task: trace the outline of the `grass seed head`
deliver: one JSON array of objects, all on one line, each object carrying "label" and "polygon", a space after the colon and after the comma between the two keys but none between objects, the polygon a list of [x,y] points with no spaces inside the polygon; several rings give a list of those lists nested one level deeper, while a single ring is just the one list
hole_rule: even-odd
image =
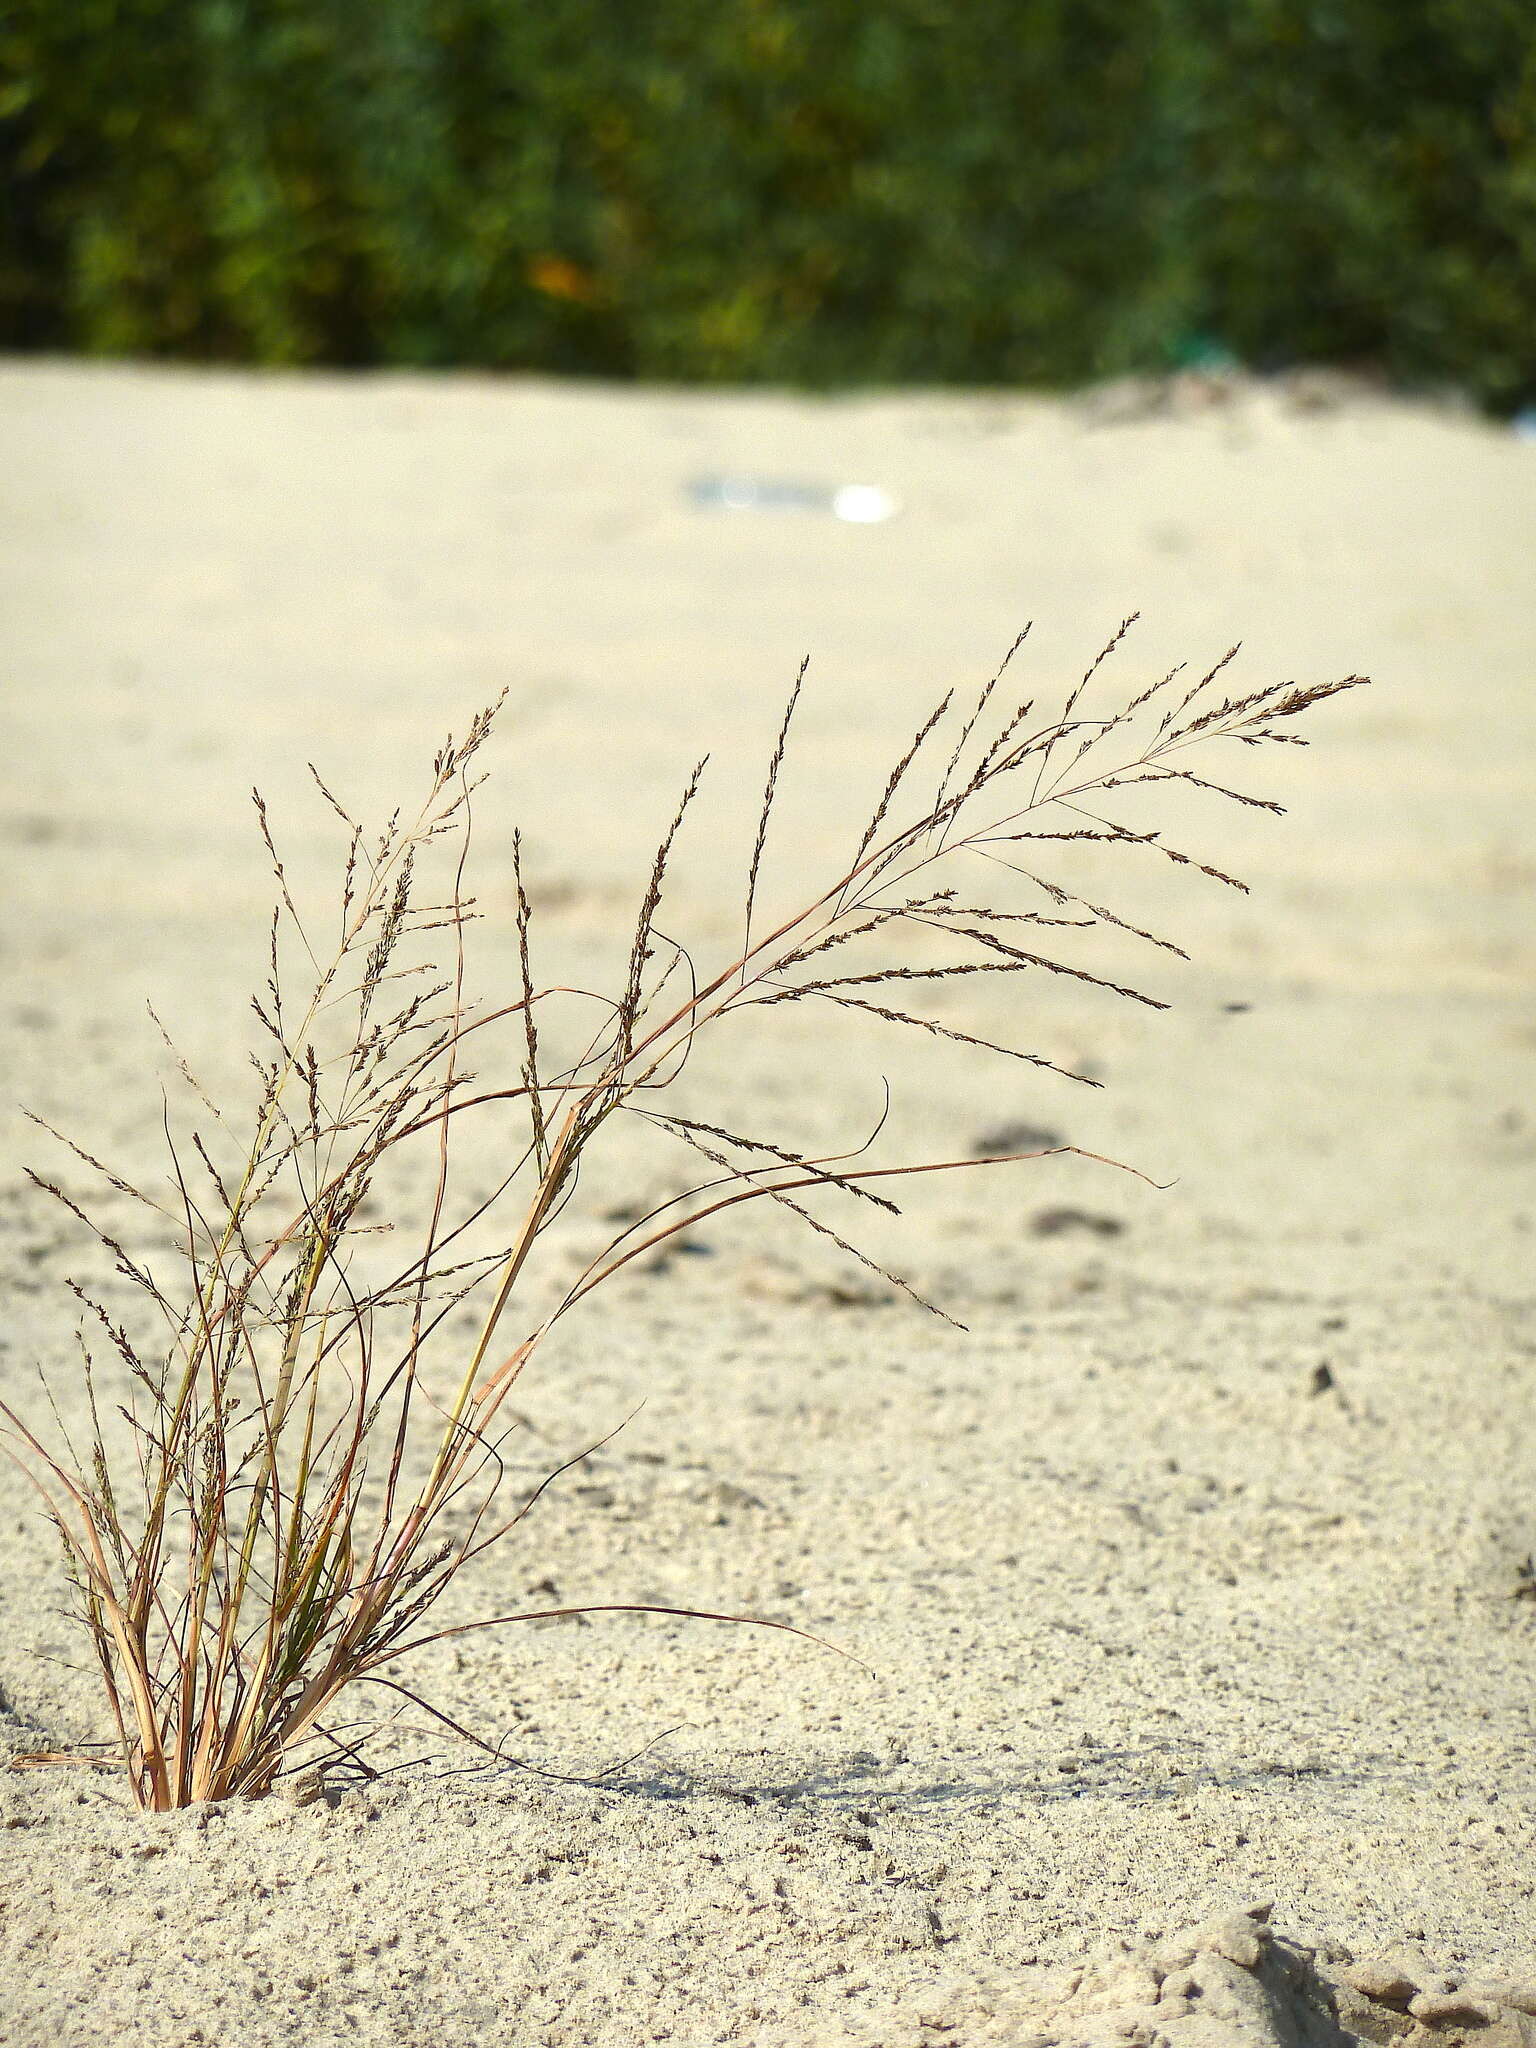
[{"label": "grass seed head", "polygon": [[[162,1203],[66,1137],[70,1157],[108,1191],[151,1211],[177,1273],[133,1255],[59,1179],[33,1179],[91,1233],[160,1322],[158,1355],[83,1291],[82,1308],[107,1334],[125,1398],[104,1414],[88,1354],[83,1369],[91,1440],[81,1458],[62,1428],[0,1408],[10,1449],[31,1472],[64,1545],[67,1577],[101,1678],[116,1758],[135,1801],[154,1810],[266,1792],[309,1752],[355,1761],[358,1747],[329,1725],[338,1697],[363,1681],[405,1691],[382,1667],[427,1642],[532,1616],[499,1614],[432,1631],[431,1609],[467,1566],[519,1526],[554,1474],[516,1504],[508,1498],[506,1398],[540,1342],[572,1308],[626,1267],[719,1212],[766,1200],[892,1287],[923,1298],[829,1217],[896,1207],[885,1188],[902,1175],[993,1166],[1077,1148],[871,1166],[867,1141],[834,1156],[660,1105],[700,1035],[753,1006],[811,1003],[1097,1085],[1037,1051],[923,1013],[923,991],[1003,975],[1059,978],[1100,997],[1165,1008],[1165,999],[1088,966],[1071,950],[1110,930],[1184,959],[1177,943],[1079,893],[1044,867],[1066,847],[1148,851],[1238,889],[1237,878],[1115,815],[1120,789],[1166,782],[1269,812],[1280,806],[1187,767],[1186,753],[1293,740],[1275,727],[1365,680],[1267,686],[1195,709],[1236,657],[1233,648],[1158,719],[1177,668],[1095,717],[1084,707],[1135,621],[1127,619],[1043,724],[1030,697],[999,718],[997,691],[1024,633],[963,717],[946,693],[896,760],[845,864],[800,900],[764,907],[772,821],[806,669],[801,665],[773,746],[744,880],[740,946],[703,965],[656,923],[703,761],[687,782],[647,875],[618,994],[584,994],[539,983],[519,836],[511,853],[518,985],[489,1006],[466,996],[466,864],[479,779],[467,771],[494,728],[494,704],[435,755],[424,798],[370,835],[311,770],[344,835],[329,944],[297,905],[263,798],[255,811],[277,890],[264,985],[250,1002],[262,1035],[252,1104],[216,1106],[168,1040],[181,1079],[214,1122],[191,1133],[192,1178],[167,1120],[172,1199]],[[698,1177],[648,1213],[609,1197],[602,1209],[627,1221],[536,1316],[527,1310],[549,1232],[610,1119],[622,1113],[688,1154]],[[496,1189],[456,1207],[452,1144],[465,1118],[524,1117],[527,1135]],[[399,1212],[387,1169],[426,1148],[430,1200]],[[928,748],[948,750],[931,795],[919,795],[913,767]],[[959,955],[916,963],[900,948],[915,939]],[[477,1335],[463,1343],[454,1316],[475,1307]],[[485,1081],[463,1061],[472,1036]],[[902,1007],[872,998],[900,984]]]}]

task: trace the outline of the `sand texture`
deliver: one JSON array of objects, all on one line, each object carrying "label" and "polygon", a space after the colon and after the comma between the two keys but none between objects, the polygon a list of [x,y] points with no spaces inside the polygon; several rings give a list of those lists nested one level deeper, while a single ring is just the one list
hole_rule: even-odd
[{"label": "sand texture", "polygon": [[[1287,818],[1182,800],[1176,828],[1253,893],[1164,867],[1125,873],[1119,902],[1191,953],[1137,961],[1165,1015],[1057,984],[945,984],[927,1014],[1090,1067],[1102,1093],[926,1037],[766,1009],[687,1078],[693,1112],[818,1151],[859,1141],[892,1086],[886,1157],[955,1157],[1025,1127],[1137,1164],[1167,1189],[1073,1158],[918,1183],[865,1240],[969,1327],[947,1328],[781,1217],[703,1229],[692,1253],[631,1270],[563,1326],[518,1388],[520,1486],[613,1431],[451,1601],[452,1619],[542,1604],[653,1600],[788,1620],[861,1659],[768,1631],[626,1617],[486,1632],[422,1652],[412,1682],[506,1751],[497,1767],[412,1710],[377,1747],[382,1780],[298,1779],[272,1801],[141,1817],[107,1773],[0,1774],[0,2038],[11,2048],[753,2044],[1280,2044],[1536,2042],[1536,448],[1478,419],[1327,381],[1116,392],[1074,402],[951,393],[831,401],[452,378],[261,377],[16,363],[0,368],[0,594],[5,658],[0,1010],[6,1093],[138,1174],[160,1172],[162,1052],[147,998],[213,1088],[241,1091],[270,884],[246,799],[261,784],[303,889],[336,845],[305,761],[373,815],[412,793],[442,732],[509,690],[476,827],[477,983],[512,974],[511,834],[520,824],[547,957],[612,983],[660,830],[697,755],[713,758],[667,915],[702,956],[732,944],[764,762],[801,654],[813,656],[764,891],[776,901],[847,853],[895,756],[941,690],[980,684],[1027,618],[1022,685],[1054,698],[1138,606],[1119,672],[1130,683],[1245,642],[1233,679],[1375,677],[1310,720],[1311,746],[1237,763]],[[0,1735],[14,1752],[100,1733],[54,1540],[19,1475],[0,1474]],[[67,1218],[22,1182],[49,1142],[6,1106],[0,1196],[0,1391],[30,1407],[47,1366],[66,1422],[81,1415],[67,1274],[94,1270]],[[625,1133],[588,1170],[550,1245],[573,1271],[613,1210],[672,1191],[685,1162]],[[886,489],[902,509],[883,525],[695,503],[692,480],[734,473]]]}]

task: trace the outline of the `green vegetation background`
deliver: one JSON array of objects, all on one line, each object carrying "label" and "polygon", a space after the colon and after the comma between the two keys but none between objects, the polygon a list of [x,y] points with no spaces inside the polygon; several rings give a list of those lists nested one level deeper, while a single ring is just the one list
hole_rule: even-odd
[{"label": "green vegetation background", "polygon": [[0,345],[278,364],[488,365],[680,380],[775,380],[809,384],[1058,382],[1163,366],[1222,349],[1260,367],[1318,359],[1368,364],[1409,383],[1456,384],[1500,410],[1536,399],[1536,4],[1531,0],[9,0],[0,16]]}]

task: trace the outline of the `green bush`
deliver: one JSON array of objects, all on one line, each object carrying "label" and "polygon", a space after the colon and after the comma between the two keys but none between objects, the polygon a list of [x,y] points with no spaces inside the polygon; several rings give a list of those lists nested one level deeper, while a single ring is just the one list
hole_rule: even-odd
[{"label": "green bush", "polygon": [[661,378],[806,382],[1062,382],[1176,361],[1204,334],[1258,363],[1327,358],[1370,362],[1409,380],[1452,380],[1505,407],[1536,393],[1536,40],[1525,0],[967,0],[545,0],[14,0],[0,36],[0,132],[12,166],[0,220],[0,340],[12,345],[279,363],[471,364]]},{"label": "green bush", "polygon": [[1250,359],[1367,359],[1409,383],[1454,383],[1502,410],[1536,397],[1536,13],[1527,0],[1406,0],[1380,5],[1351,0],[1245,0],[1225,13],[1221,89],[1202,111],[1201,166],[1206,192],[1199,239],[1206,313],[1236,352]]}]

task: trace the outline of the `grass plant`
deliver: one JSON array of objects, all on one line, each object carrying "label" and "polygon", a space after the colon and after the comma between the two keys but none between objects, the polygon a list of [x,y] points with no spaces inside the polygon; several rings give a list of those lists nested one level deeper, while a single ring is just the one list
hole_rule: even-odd
[{"label": "grass plant", "polygon": [[[1117,792],[1176,780],[1242,804],[1280,807],[1191,769],[1235,748],[1299,742],[1294,720],[1362,679],[1225,694],[1229,655],[1189,685],[1175,669],[1097,716],[1086,710],[1129,620],[1057,708],[1042,715],[1003,687],[1013,652],[971,703],[945,697],[920,724],[835,870],[803,900],[766,905],[764,857],[805,670],[796,681],[774,746],[745,879],[740,941],[703,965],[657,924],[664,891],[704,766],[691,774],[649,868],[620,983],[607,995],[540,982],[520,839],[511,853],[518,983],[487,1003],[466,992],[466,861],[492,707],[438,753],[419,809],[368,833],[315,774],[345,844],[328,933],[298,907],[259,796],[257,813],[277,883],[266,980],[256,997],[255,1107],[224,1114],[181,1065],[200,1107],[185,1139],[171,1135],[165,1186],[140,1187],[65,1138],[75,1162],[155,1217],[175,1278],[127,1248],[58,1177],[38,1183],[96,1233],[122,1278],[146,1297],[161,1336],[150,1346],[95,1295],[79,1290],[88,1439],[79,1451],[60,1420],[0,1415],[56,1526],[111,1720],[107,1742],[45,1760],[114,1763],[144,1809],[263,1794],[302,1758],[353,1753],[335,1718],[341,1696],[425,1644],[527,1615],[434,1626],[433,1607],[459,1574],[518,1526],[537,1497],[510,1501],[503,1456],[510,1390],[547,1334],[597,1288],[713,1214],[768,1200],[901,1287],[851,1240],[849,1218],[868,1203],[888,1211],[900,1176],[1002,1163],[961,1157],[876,1167],[683,1114],[668,1099],[699,1035],[761,1005],[816,1004],[1067,1073],[1028,1045],[991,1041],[922,1013],[925,984],[981,975],[1068,977],[1100,994],[1163,1008],[1159,999],[1081,964],[1086,933],[1108,929],[1172,954],[1181,949],[1068,886],[1050,866],[1064,842],[1089,842],[1243,887],[1219,868],[1117,819]],[[547,1235],[614,1117],[638,1119],[693,1161],[689,1188],[624,1226],[532,1316],[523,1311]],[[460,1120],[510,1114],[521,1131],[492,1192],[460,1198],[450,1165]],[[383,1171],[405,1156],[428,1162],[430,1194],[406,1251],[368,1219],[390,1208]],[[550,1052],[555,1015],[583,1019],[570,1045]],[[470,1249],[498,1216],[508,1219],[493,1255]],[[461,1339],[465,1303],[477,1309],[473,1341]],[[911,937],[943,956],[913,960]]]}]

